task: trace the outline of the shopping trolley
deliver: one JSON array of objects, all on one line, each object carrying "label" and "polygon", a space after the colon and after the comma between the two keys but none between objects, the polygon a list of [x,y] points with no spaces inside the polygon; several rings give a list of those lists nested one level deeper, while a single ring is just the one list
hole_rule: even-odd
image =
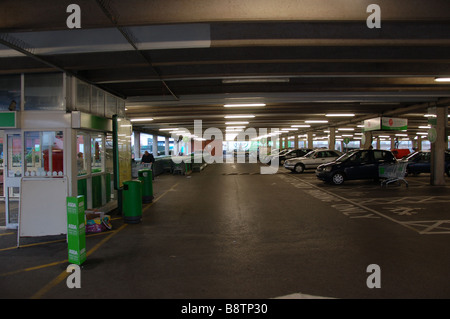
[{"label": "shopping trolley", "polygon": [[396,182],[401,182],[401,181],[405,183],[406,187],[408,187],[408,182],[404,178],[406,174],[406,170],[408,162],[399,161],[395,163],[387,163],[379,165],[379,178],[383,179],[381,182],[381,186],[385,185],[386,187],[389,183]]}]

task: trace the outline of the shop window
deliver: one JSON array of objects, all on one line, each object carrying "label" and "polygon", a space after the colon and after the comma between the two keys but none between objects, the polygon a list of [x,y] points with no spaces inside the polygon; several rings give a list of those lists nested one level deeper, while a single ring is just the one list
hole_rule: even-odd
[{"label": "shop window", "polygon": [[157,146],[158,156],[168,155],[169,154],[165,154],[165,137],[158,136],[157,139]]},{"label": "shop window", "polygon": [[64,166],[63,153],[64,149],[63,132],[59,131],[42,132],[41,131],[24,132],[25,156],[24,160],[25,164],[24,169],[26,177],[60,177],[64,175]]},{"label": "shop window", "polygon": [[25,86],[24,90],[25,96],[25,110],[65,110],[65,104],[63,96],[63,76],[62,72],[57,74],[25,74]]},{"label": "shop window", "polygon": [[103,138],[102,134],[97,136],[92,136],[91,139],[91,173],[99,173],[104,171],[103,158],[104,160],[104,151]]},{"label": "shop window", "polygon": [[146,150],[147,151],[152,154],[153,154],[153,135],[151,135],[144,133],[140,133],[140,154],[144,154]]},{"label": "shop window", "polygon": [[112,134],[108,133],[106,134],[105,143],[105,150],[104,154],[105,158],[105,171],[109,173],[113,173],[113,138]]},{"label": "shop window", "polygon": [[21,98],[20,100],[21,92],[21,80],[20,75],[16,75],[12,76],[4,76],[0,77],[0,111],[9,111],[20,110],[20,106]]},{"label": "shop window", "polygon": [[81,133],[77,134],[77,174],[78,176],[85,175],[87,174],[86,155],[86,151],[87,137],[84,133]]}]

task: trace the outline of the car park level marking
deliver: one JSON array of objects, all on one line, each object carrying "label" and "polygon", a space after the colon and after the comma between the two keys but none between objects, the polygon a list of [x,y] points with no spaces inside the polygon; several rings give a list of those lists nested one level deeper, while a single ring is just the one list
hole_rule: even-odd
[{"label": "car park level marking", "polygon": [[335,197],[341,199],[339,200],[345,201],[353,205],[384,218],[398,224],[421,234],[418,230],[407,223],[402,222],[392,218],[375,210],[358,203],[354,201],[341,196],[327,190],[320,188],[313,184],[303,180],[291,175],[285,175],[291,178],[299,181],[308,185],[313,188],[321,191]]},{"label": "car park level marking", "polygon": [[369,198],[364,200],[365,204],[377,205],[396,204],[409,204],[413,203],[415,204],[432,202],[433,203],[446,203],[450,202],[450,198],[443,196],[415,196],[413,197],[409,197],[375,198]]}]

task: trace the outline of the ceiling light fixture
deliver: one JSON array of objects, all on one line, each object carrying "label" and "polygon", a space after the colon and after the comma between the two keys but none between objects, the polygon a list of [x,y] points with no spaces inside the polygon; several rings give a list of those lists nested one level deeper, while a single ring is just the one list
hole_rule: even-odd
[{"label": "ceiling light fixture", "polygon": [[266,106],[266,104],[260,103],[254,103],[252,104],[225,104],[224,107],[262,107]]},{"label": "ceiling light fixture", "polygon": [[229,119],[230,118],[253,118],[256,116],[254,115],[227,115],[223,118]]},{"label": "ceiling light fixture", "polygon": [[158,130],[162,131],[175,131],[179,129],[177,128],[163,128]]},{"label": "ceiling light fixture", "polygon": [[450,82],[450,78],[448,77],[444,78],[435,78],[435,80],[433,81],[438,82]]},{"label": "ceiling light fixture", "polygon": [[324,115],[327,117],[353,117],[356,115],[351,113],[335,114],[331,113],[329,114]]},{"label": "ceiling light fixture", "polygon": [[131,122],[139,122],[152,121],[155,119],[151,118],[136,118],[134,119],[130,119]]},{"label": "ceiling light fixture", "polygon": [[236,125],[249,124],[249,122],[241,121],[238,121],[234,122],[227,122],[224,124],[229,125]]},{"label": "ceiling light fixture", "polygon": [[225,129],[243,129],[246,127],[244,126],[229,126]]},{"label": "ceiling light fixture", "polygon": [[324,123],[328,123],[328,121],[326,120],[306,120],[305,123],[313,124]]},{"label": "ceiling light fixture", "polygon": [[291,127],[296,128],[308,128],[312,126],[310,125],[291,125]]}]

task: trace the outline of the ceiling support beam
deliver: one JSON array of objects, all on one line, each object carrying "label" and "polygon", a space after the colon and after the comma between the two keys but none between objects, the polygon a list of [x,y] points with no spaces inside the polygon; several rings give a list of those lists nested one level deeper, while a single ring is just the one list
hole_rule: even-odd
[{"label": "ceiling support beam", "polygon": [[162,78],[160,73],[153,65],[153,63],[150,58],[142,53],[139,49],[135,43],[134,37],[131,32],[124,27],[118,25],[118,14],[115,13],[110,4],[110,0],[95,0],[104,13],[108,18],[114,26],[134,49],[148,64],[158,76],[159,79],[163,85],[169,92],[173,96],[175,100],[179,101],[179,97],[171,90],[167,84]]},{"label": "ceiling support beam", "polygon": [[34,48],[23,41],[15,38],[7,33],[0,33],[0,44],[1,44],[10,48],[45,65],[56,71],[59,71],[65,73],[89,84],[100,88],[104,90],[121,98],[125,99],[126,97],[119,93],[107,88],[102,87],[102,86],[92,82],[69,70],[64,69],[64,68],[39,56],[34,53]]}]

